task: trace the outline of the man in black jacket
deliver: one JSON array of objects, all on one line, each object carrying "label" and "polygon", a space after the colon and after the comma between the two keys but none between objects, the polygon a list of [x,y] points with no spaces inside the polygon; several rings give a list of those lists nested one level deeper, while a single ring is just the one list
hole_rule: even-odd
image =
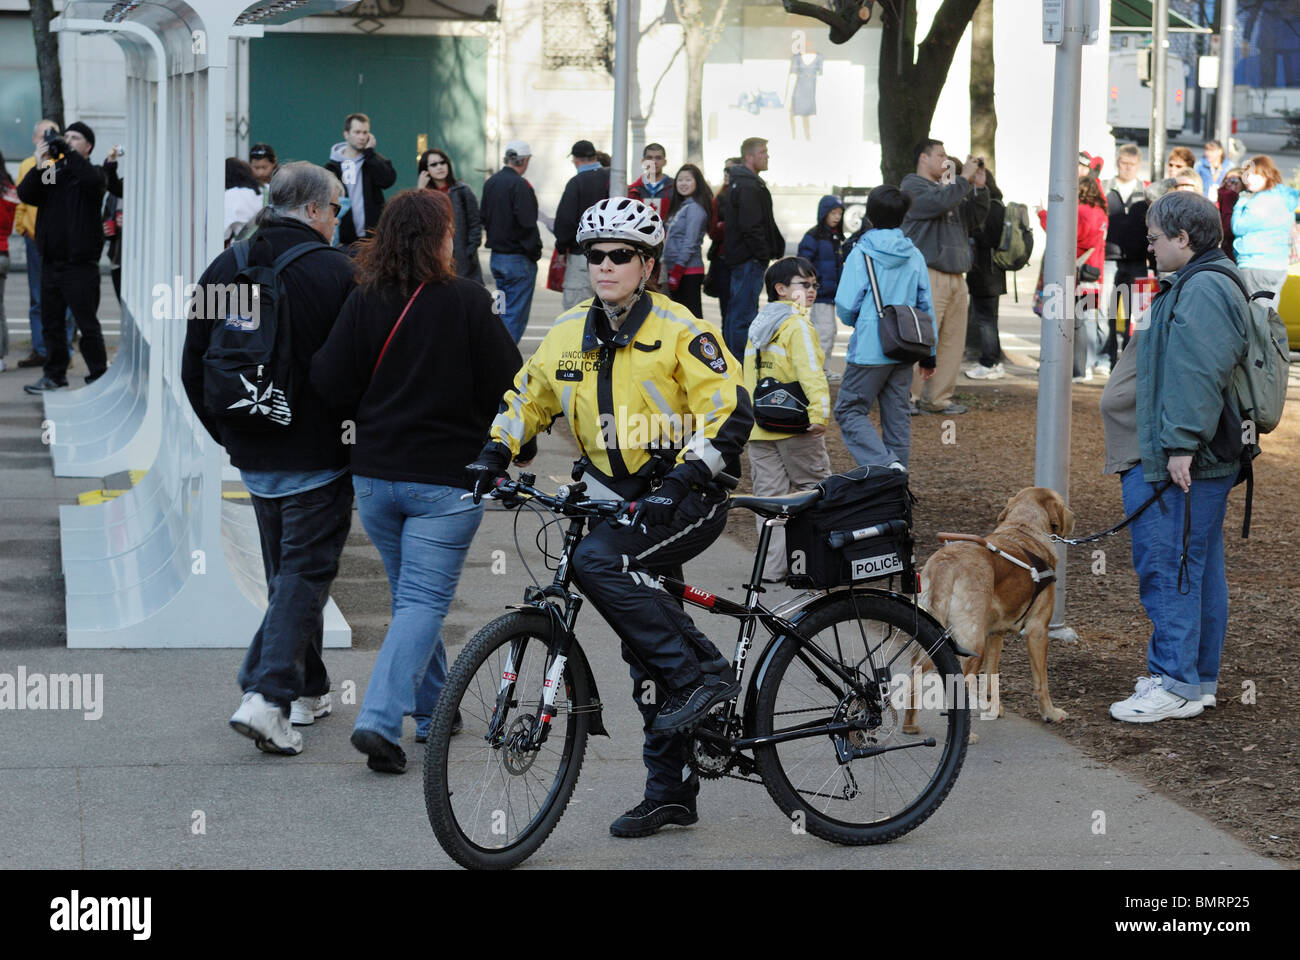
[{"label": "man in black jacket", "polygon": [[964,372],[967,377],[973,379],[1000,379],[1005,377],[998,328],[999,299],[1006,293],[1006,272],[993,262],[993,255],[1001,241],[1006,215],[1002,192],[997,186],[991,170],[986,170],[986,183],[990,197],[988,214],[982,226],[972,233],[972,264],[965,277],[969,298],[968,347],[973,335],[979,354],[977,363]]},{"label": "man in black jacket", "polygon": [[345,140],[332,147],[329,161],[324,166],[344,184],[349,201],[349,211],[339,222],[339,242],[345,247],[366,236],[377,224],[385,202],[383,190],[393,186],[396,180],[396,173],[392,162],[375,151],[376,139],[370,129],[370,121],[367,115],[355,112],[346,118],[343,132]]},{"label": "man in black jacket", "polygon": [[88,161],[95,142],[94,132],[84,123],[72,122],[62,138],[44,139],[36,147],[36,163],[17,188],[22,202],[39,208],[35,240],[41,259],[41,300],[46,359],[42,378],[23,389],[34,395],[66,386],[70,353],[64,329],[66,312],[70,309],[81,336],[81,349],[88,368],[87,385],[102,376],[107,367],[106,349],[97,313],[100,295],[98,262],[104,241],[100,213],[105,186],[104,172]]},{"label": "man in black jacket", "polygon": [[725,258],[730,271],[730,297],[722,331],[728,348],[736,358],[744,356],[749,325],[757,314],[759,297],[764,287],[764,275],[770,261],[784,256],[785,242],[774,220],[771,194],[759,174],[768,168],[767,140],[750,137],[741,144],[742,163],[730,168],[727,198]]},{"label": "man in black jacket", "polygon": [[1148,257],[1146,216],[1150,203],[1146,186],[1138,175],[1141,159],[1141,149],[1133,144],[1123,144],[1117,151],[1117,176],[1104,184],[1109,216],[1106,240],[1103,301],[1109,321],[1110,329],[1104,349],[1112,369],[1117,360],[1118,353],[1128,341],[1127,322],[1119,323],[1117,307],[1122,302],[1126,319],[1132,319],[1132,288],[1134,280],[1148,276]]},{"label": "man in black jacket", "polygon": [[531,159],[531,149],[524,141],[514,140],[506,144],[503,168],[485,182],[482,196],[481,211],[488,247],[491,251],[490,267],[498,292],[502,294],[501,316],[516,343],[520,341],[527,327],[542,244],[537,224],[538,208],[535,192],[524,176]]},{"label": "man in black jacket", "polygon": [[215,419],[204,404],[205,354],[214,328],[224,317],[205,317],[204,305],[227,298],[207,296],[209,284],[228,292],[238,272],[233,246],[219,255],[199,279],[199,293],[191,307],[182,359],[182,382],[195,413],[216,442],[225,447],[250,492],[261,540],[268,590],[268,607],[238,675],[244,699],[229,723],[267,753],[298,754],[303,740],[289,723],[308,724],[330,712],[329,680],[322,658],[323,612],[350,526],[353,496],[343,427],[311,388],[309,378],[311,356],[324,344],[354,284],[350,259],[328,244],[337,223],[343,185],[328,171],[307,161],[281,165],[271,181],[269,206],[258,215],[259,228],[248,248],[249,264],[268,264],[294,246],[315,240],[321,244],[285,266],[279,282],[286,308],[278,317],[290,330],[278,329],[277,344],[291,343],[295,384],[290,425],[248,431]]},{"label": "man in black jacket", "polygon": [[576,235],[581,215],[591,206],[609,196],[610,172],[598,162],[596,149],[591,141],[581,139],[573,145],[571,156],[577,172],[567,183],[555,215],[554,230],[557,251],[567,259],[563,288],[562,303],[565,310],[594,295],[585,255],[576,245]]}]

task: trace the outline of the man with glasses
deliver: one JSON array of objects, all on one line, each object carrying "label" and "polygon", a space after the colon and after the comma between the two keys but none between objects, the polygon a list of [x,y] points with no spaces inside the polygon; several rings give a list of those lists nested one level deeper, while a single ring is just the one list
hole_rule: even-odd
[{"label": "man with glasses", "polygon": [[1138,177],[1142,158],[1140,148],[1133,144],[1123,144],[1117,149],[1116,165],[1117,175],[1102,186],[1108,207],[1108,225],[1105,250],[1106,265],[1103,274],[1103,304],[1110,328],[1103,350],[1107,357],[1106,366],[1107,372],[1115,365],[1118,353],[1128,341],[1128,321],[1132,319],[1134,281],[1148,276],[1147,248],[1144,240],[1146,229],[1145,220],[1149,203],[1146,183]]},{"label": "man with glasses", "polygon": [[[322,659],[323,611],[350,526],[353,496],[342,429],[309,384],[310,358],[322,347],[354,285],[351,260],[328,244],[336,225],[344,187],[328,170],[306,161],[284,164],[271,179],[270,204],[257,215],[258,230],[251,240],[237,242],[217,256],[197,282],[199,291],[191,307],[182,359],[182,380],[191,405],[213,440],[225,448],[250,493],[259,531],[268,588],[268,607],[238,675],[244,698],[229,724],[265,752],[291,755],[302,752],[302,737],[290,724],[306,725],[330,712],[329,679]],[[283,266],[276,285],[285,309],[277,311],[276,344],[291,348],[292,385],[285,403],[292,412],[288,424],[241,427],[242,420],[218,419],[205,401],[205,355],[217,326],[229,327],[228,315],[206,316],[209,305],[230,302],[241,253],[252,266],[269,265],[296,248],[296,257]],[[248,294],[240,291],[237,302],[249,303]]]}]

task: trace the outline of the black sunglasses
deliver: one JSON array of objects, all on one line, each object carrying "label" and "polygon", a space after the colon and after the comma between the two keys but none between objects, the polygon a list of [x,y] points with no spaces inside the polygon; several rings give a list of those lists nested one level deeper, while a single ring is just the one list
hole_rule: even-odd
[{"label": "black sunglasses", "polygon": [[634,257],[639,256],[639,251],[629,248],[621,248],[613,250],[602,250],[590,249],[585,252],[587,262],[592,265],[600,265],[607,257],[616,265],[627,265]]}]

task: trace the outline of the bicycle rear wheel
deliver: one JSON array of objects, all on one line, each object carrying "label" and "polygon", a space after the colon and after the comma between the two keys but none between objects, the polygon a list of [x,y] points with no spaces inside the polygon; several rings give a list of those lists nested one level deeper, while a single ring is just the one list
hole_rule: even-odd
[{"label": "bicycle rear wheel", "polygon": [[[441,846],[458,863],[470,869],[503,869],[515,866],[534,853],[558,823],[576,785],[585,752],[589,715],[576,707],[589,703],[586,674],[566,663],[548,738],[536,749],[524,744],[541,714],[551,623],[545,614],[519,610],[500,617],[474,635],[455,662],[435,708],[425,755],[425,801],[430,823]],[[457,709],[461,711],[464,727],[454,738],[450,732]],[[513,695],[502,694],[506,674],[514,674]]]},{"label": "bicycle rear wheel", "polygon": [[[906,603],[889,597],[844,595],[840,601],[809,614],[797,624],[801,634],[861,684],[859,692],[808,653],[802,644],[787,636],[767,666],[757,698],[754,734],[760,736],[836,721],[872,718],[873,727],[839,736],[808,737],[756,748],[755,755],[766,789],[785,814],[802,822],[809,833],[842,844],[872,844],[890,841],[912,830],[930,816],[948,794],[964,761],[970,725],[966,693],[957,657],[938,642],[941,632]],[[907,705],[916,706],[919,734],[903,733],[904,712]],[[926,675],[911,671],[914,661],[936,670]],[[839,751],[855,751],[845,763]],[[923,696],[915,697],[918,680]]]}]

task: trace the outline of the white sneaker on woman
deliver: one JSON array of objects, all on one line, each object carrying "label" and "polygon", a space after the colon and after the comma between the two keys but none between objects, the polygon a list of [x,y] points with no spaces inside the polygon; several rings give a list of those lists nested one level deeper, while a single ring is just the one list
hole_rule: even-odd
[{"label": "white sneaker on woman", "polygon": [[1001,362],[991,367],[987,367],[981,364],[977,364],[966,370],[965,374],[968,378],[975,379],[984,379],[991,380],[1004,378],[1006,375]]},{"label": "white sneaker on woman", "polygon": [[1126,700],[1113,703],[1109,710],[1113,719],[1136,723],[1150,723],[1169,718],[1187,718],[1199,715],[1204,709],[1201,698],[1189,700],[1163,689],[1163,679],[1158,676],[1146,676],[1138,678],[1134,694]]}]

